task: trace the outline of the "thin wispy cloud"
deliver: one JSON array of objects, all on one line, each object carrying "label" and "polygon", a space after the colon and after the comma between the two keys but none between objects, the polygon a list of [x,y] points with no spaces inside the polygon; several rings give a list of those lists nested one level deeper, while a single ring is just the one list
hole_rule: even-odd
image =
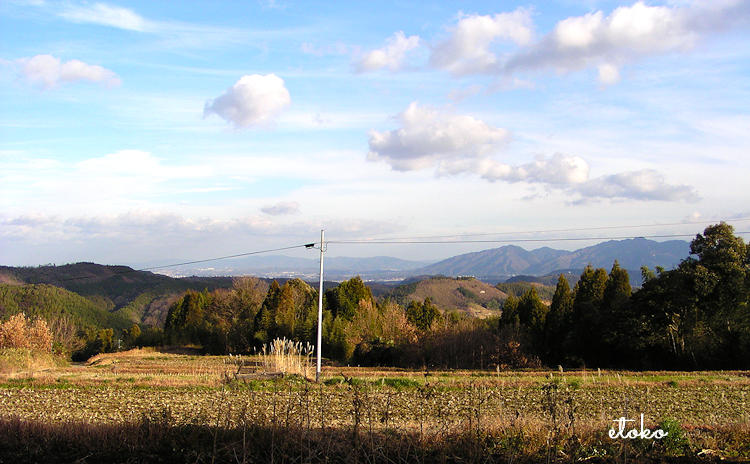
[{"label": "thin wispy cloud", "polygon": [[21,76],[30,83],[42,86],[43,88],[50,89],[56,87],[61,84],[85,81],[96,83],[109,87],[121,85],[121,81],[115,72],[98,65],[92,65],[76,59],[65,61],[51,55],[38,55],[28,58],[23,58],[16,61]]},{"label": "thin wispy cloud", "polygon": [[416,35],[406,36],[403,31],[398,31],[392,37],[388,38],[384,47],[370,51],[355,61],[355,67],[358,72],[364,72],[373,71],[385,68],[391,71],[396,71],[401,69],[408,53],[420,45],[420,38]]},{"label": "thin wispy cloud", "polygon": [[95,25],[150,35],[159,38],[161,45],[169,47],[207,49],[226,44],[249,46],[256,49],[263,46],[257,40],[293,36],[305,32],[300,29],[289,28],[267,29],[230,27],[172,20],[157,20],[148,18],[131,9],[101,2],[93,3],[69,3],[57,8],[57,16],[73,23]]},{"label": "thin wispy cloud", "polygon": [[264,206],[261,210],[265,214],[273,216],[278,216],[300,214],[300,207],[299,203],[295,202],[278,202],[278,203],[271,205]]},{"label": "thin wispy cloud", "polygon": [[96,3],[92,5],[81,5],[69,4],[58,14],[62,17],[72,22],[94,24],[127,30],[142,32],[154,32],[158,30],[158,23],[147,20],[130,9],[125,8],[102,3]]}]

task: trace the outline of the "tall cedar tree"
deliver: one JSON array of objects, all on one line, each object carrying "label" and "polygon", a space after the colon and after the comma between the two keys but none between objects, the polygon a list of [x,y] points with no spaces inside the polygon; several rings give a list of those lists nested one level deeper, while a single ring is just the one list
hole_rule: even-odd
[{"label": "tall cedar tree", "polygon": [[165,324],[165,332],[170,343],[200,343],[201,332],[204,327],[204,309],[208,301],[208,292],[198,292],[189,290],[176,302],[170,307]]},{"label": "tall cedar tree", "polygon": [[571,324],[573,301],[573,296],[568,281],[563,274],[560,274],[552,300],[549,312],[546,321],[546,343],[547,358],[550,363],[562,363],[564,359],[563,345],[571,329]]},{"label": "tall cedar tree", "polygon": [[531,286],[521,297],[518,304],[518,314],[520,323],[532,331],[532,335],[537,336],[542,334],[548,310],[537,294],[535,287]]},{"label": "tall cedar tree", "polygon": [[547,314],[549,310],[547,306],[542,302],[533,286],[523,294],[518,303],[518,315],[521,327],[526,336],[529,341],[530,349],[537,354],[543,354],[544,348],[544,330]]},{"label": "tall cedar tree", "polygon": [[518,329],[520,325],[520,321],[518,311],[519,300],[514,295],[510,294],[504,302],[503,304],[500,322],[501,326],[515,328],[513,329]]},{"label": "tall cedar tree", "polygon": [[277,281],[273,280],[269,288],[260,310],[256,316],[254,325],[256,331],[254,337],[257,343],[263,344],[273,340],[276,336],[276,312],[280,304],[281,298],[281,289]]},{"label": "tall cedar tree", "polygon": [[628,334],[632,329],[630,325],[633,319],[630,311],[629,302],[632,292],[628,271],[620,267],[619,263],[615,260],[607,280],[600,311],[601,327],[601,345],[602,349],[599,353],[598,365],[615,365],[620,366],[628,361],[630,354],[627,348],[629,338]]},{"label": "tall cedar tree", "polygon": [[573,315],[574,336],[568,349],[577,356],[589,363],[596,358],[597,354],[601,348],[601,320],[600,309],[607,280],[607,271],[602,268],[595,269],[589,264],[584,270],[574,290]]}]

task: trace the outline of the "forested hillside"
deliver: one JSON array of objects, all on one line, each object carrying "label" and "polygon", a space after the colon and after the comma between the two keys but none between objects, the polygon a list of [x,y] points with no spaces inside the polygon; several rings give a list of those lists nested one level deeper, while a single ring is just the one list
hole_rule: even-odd
[{"label": "forested hillside", "polygon": [[50,285],[43,284],[21,285],[14,285],[0,284],[0,319],[4,319],[11,315],[22,312],[31,317],[39,317],[52,321],[59,319],[66,319],[81,327],[103,328],[108,327],[122,329],[133,323],[117,314],[111,313],[90,300],[70,291]]},{"label": "forested hillside", "polygon": [[[734,235],[732,227],[723,223],[707,228],[693,240],[683,261],[673,270],[641,268],[642,289],[633,289],[628,271],[615,261],[609,269],[588,265],[576,280],[560,274],[554,287],[539,283],[507,282],[493,287],[472,278],[429,278],[405,284],[377,298],[360,277],[326,286],[323,301],[323,347],[325,356],[345,363],[464,368],[493,366],[504,367],[527,367],[549,365],[642,368],[750,368],[750,252],[742,239]],[[199,344],[209,353],[248,353],[279,337],[314,343],[318,296],[317,289],[298,279],[277,282],[254,278],[235,278],[229,288],[215,288],[226,281],[180,280],[130,272],[119,274],[120,268],[106,267],[109,274],[92,276],[92,282],[72,284],[87,292],[87,298],[51,285],[17,283],[42,277],[68,284],[77,271],[95,272],[91,264],[63,267],[64,272],[52,277],[54,269],[26,270],[7,276],[0,288],[0,318],[21,311],[53,321],[67,321],[84,331],[77,333],[85,354],[115,349],[112,341],[119,336],[127,347],[148,344]],[[117,290],[136,297],[116,308]],[[214,288],[194,286],[213,281]],[[143,320],[159,325],[150,330]]]},{"label": "forested hillside", "polygon": [[199,290],[207,289],[228,288],[232,286],[232,278],[212,278],[194,277],[178,279],[154,273],[134,270],[126,266],[110,266],[91,263],[77,263],[59,266],[19,267],[0,266],[0,274],[5,280],[18,284],[47,284],[63,288],[82,296],[93,302],[99,309],[116,314],[118,318],[145,325],[163,325],[168,308],[181,294],[190,289]]},{"label": "forested hillside", "polygon": [[[641,368],[750,368],[750,254],[742,239],[733,235],[731,226],[720,224],[709,227],[691,243],[689,253],[675,270],[642,268],[643,288],[633,292],[628,272],[615,261],[609,270],[587,266],[572,289],[567,278],[561,274],[547,305],[544,301],[552,289],[529,284],[509,284],[502,286],[512,294],[502,302],[502,317],[476,318],[441,307],[431,297],[415,298],[420,287],[440,285],[436,298],[462,296],[472,301],[480,296],[458,282],[476,283],[475,279],[429,279],[400,287],[391,297],[376,300],[367,286],[357,277],[325,292],[324,329],[324,353],[333,359],[361,364],[456,367],[557,365]],[[274,282],[265,293],[258,283],[225,292],[191,292],[172,306],[164,331],[171,340],[201,344],[215,352],[242,352],[281,336],[312,343],[317,291],[302,281],[292,280],[280,285]]]}]

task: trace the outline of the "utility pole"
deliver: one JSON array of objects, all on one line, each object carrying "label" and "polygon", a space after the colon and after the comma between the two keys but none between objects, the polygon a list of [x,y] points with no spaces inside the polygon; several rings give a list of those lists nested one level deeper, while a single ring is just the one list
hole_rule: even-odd
[{"label": "utility pole", "polygon": [[324,252],[326,251],[324,243],[324,230],[321,228],[320,249],[320,260],[319,283],[318,319],[317,326],[317,355],[316,378],[316,383],[320,381],[321,368],[322,336],[322,311],[323,289],[323,262]]}]

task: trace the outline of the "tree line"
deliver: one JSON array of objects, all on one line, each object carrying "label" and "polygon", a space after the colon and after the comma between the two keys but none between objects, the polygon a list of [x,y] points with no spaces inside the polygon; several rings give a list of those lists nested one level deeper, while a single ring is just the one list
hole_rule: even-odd
[{"label": "tree line", "polygon": [[[641,268],[642,288],[631,289],[628,272],[615,261],[609,270],[587,266],[573,288],[562,274],[553,290],[540,296],[534,286],[514,288],[502,305],[501,316],[481,319],[439,308],[429,299],[410,301],[404,296],[377,298],[358,276],[323,292],[323,355],[342,363],[427,368],[515,368],[559,365],[643,369],[715,369],[750,368],[750,247],[725,223],[709,226],[691,242],[689,255],[673,270]],[[277,338],[314,343],[316,334],[318,291],[300,279],[269,283],[254,277],[235,278],[232,288],[188,290],[169,307],[164,328],[140,326],[119,318],[104,321],[89,301],[53,286],[0,286],[0,313],[10,315],[23,312],[32,317],[42,316],[50,326],[56,352],[71,353],[76,360],[101,352],[163,344],[194,344],[211,354],[250,353]],[[50,299],[62,302],[53,307],[39,303]]]},{"label": "tree line", "polygon": [[673,270],[641,268],[643,284],[636,292],[630,287],[628,272],[615,262],[608,274],[605,269],[587,266],[572,291],[565,277],[560,276],[549,309],[540,301],[533,288],[518,299],[510,297],[504,303],[500,327],[522,342],[523,347],[549,365],[597,366],[632,368],[698,369],[749,368],[750,361],[750,249],[728,224],[722,223],[708,227],[691,242],[690,255]]},{"label": "tree line", "polygon": [[[423,367],[476,368],[486,367],[585,366],[633,368],[750,368],[750,249],[727,223],[710,226],[692,241],[689,255],[675,270],[641,268],[643,287],[633,291],[627,271],[615,261],[611,269],[586,267],[573,289],[561,274],[549,306],[544,303],[533,286],[518,297],[512,294],[504,301],[500,318],[476,319],[460,313],[442,311],[428,299],[401,305],[388,298],[377,299],[358,276],[324,292],[323,345],[325,356],[347,363]],[[317,291],[299,279],[269,285],[256,278],[240,278],[231,290],[189,291],[170,307],[164,330],[165,343],[192,343],[201,345],[209,353],[247,353],[278,337],[314,343],[317,317]]]}]

